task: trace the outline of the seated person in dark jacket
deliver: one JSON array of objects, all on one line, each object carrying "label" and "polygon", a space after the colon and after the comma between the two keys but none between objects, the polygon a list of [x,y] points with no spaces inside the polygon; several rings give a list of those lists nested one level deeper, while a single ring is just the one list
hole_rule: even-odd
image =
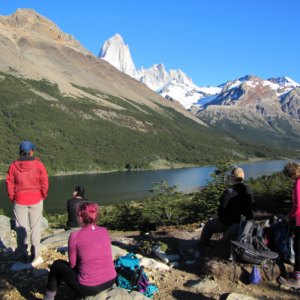
[{"label": "seated person in dark jacket", "polygon": [[244,173],[243,169],[239,168],[234,168],[231,172],[230,180],[232,185],[225,191],[219,199],[220,203],[217,214],[212,215],[212,219],[207,222],[204,227],[202,233],[200,240],[200,252],[204,252],[206,247],[208,246],[213,233],[217,233],[224,232],[232,225],[240,222],[241,214],[248,220],[253,218],[252,206],[253,198],[253,193],[250,187],[243,183],[244,177]]},{"label": "seated person in dark jacket", "polygon": [[65,229],[66,230],[71,230],[69,229],[80,227],[80,225],[78,221],[76,213],[77,213],[77,205],[83,201],[88,201],[88,200],[84,198],[85,194],[85,190],[84,187],[80,186],[76,186],[74,191],[73,194],[73,198],[68,200],[67,203],[68,218],[67,225]]}]

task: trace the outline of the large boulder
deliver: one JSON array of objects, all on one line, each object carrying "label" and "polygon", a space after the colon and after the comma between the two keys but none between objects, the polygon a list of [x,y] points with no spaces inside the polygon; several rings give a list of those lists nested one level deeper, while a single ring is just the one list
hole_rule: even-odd
[{"label": "large boulder", "polygon": [[124,256],[129,253],[125,250],[120,248],[113,245],[111,246],[112,250],[112,256],[113,260],[121,256]]},{"label": "large boulder", "polygon": [[[41,244],[42,248],[43,246],[47,247],[51,246],[52,247],[61,247],[69,244],[68,243],[68,242],[70,234],[76,230],[69,230],[67,231],[61,232],[57,234],[52,235],[47,237],[42,240]],[[112,249],[112,255],[113,259],[116,259],[118,257],[128,254],[128,252],[127,251],[120,248],[112,245],[111,247]]]},{"label": "large boulder", "polygon": [[3,215],[0,215],[0,248],[4,249],[9,248],[15,248],[17,247],[16,240],[11,234],[11,219]]},{"label": "large boulder", "polygon": [[[42,232],[46,229],[48,228],[48,222],[46,218],[42,217],[41,226],[41,232]],[[11,224],[11,229],[15,230],[16,224],[15,225],[15,220],[10,220]],[[30,232],[30,229],[29,220],[28,218],[27,227],[27,232]]]},{"label": "large boulder", "polygon": [[129,293],[128,291],[122,288],[113,288],[106,290],[94,296],[85,297],[80,299],[84,300],[111,300],[148,300],[150,299],[139,292],[133,291]]},{"label": "large boulder", "polygon": [[0,229],[1,237],[4,237],[10,234],[11,230],[11,227],[10,218],[7,217],[3,215],[0,215]]},{"label": "large boulder", "polygon": [[63,246],[68,244],[68,240],[71,233],[75,231],[73,230],[68,230],[60,233],[49,236],[43,239],[42,240],[41,244],[46,246],[50,246],[57,247]]}]

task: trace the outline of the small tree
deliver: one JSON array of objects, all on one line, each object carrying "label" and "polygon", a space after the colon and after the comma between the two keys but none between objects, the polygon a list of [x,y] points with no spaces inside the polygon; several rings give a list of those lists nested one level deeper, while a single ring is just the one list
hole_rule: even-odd
[{"label": "small tree", "polygon": [[177,192],[178,183],[174,186],[168,186],[166,180],[162,180],[158,182],[153,182],[150,191],[154,195],[144,202],[144,208],[143,212],[144,220],[154,221],[158,224],[163,225],[167,225],[178,224],[184,217],[184,212],[181,211],[178,201],[183,196],[182,192]]},{"label": "small tree", "polygon": [[230,159],[224,156],[220,156],[215,165],[216,168],[214,172],[209,174],[212,178],[212,180],[207,180],[207,185],[204,190],[200,192],[195,194],[193,201],[195,206],[196,218],[201,221],[206,219],[216,212],[219,204],[218,201],[224,191],[229,187],[230,183],[230,172],[233,167],[230,163]]}]

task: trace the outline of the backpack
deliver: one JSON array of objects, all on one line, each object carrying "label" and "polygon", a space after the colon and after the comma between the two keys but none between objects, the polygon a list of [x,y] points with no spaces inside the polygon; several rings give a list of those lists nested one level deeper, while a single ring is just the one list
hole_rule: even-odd
[{"label": "backpack", "polygon": [[153,284],[149,284],[147,275],[144,271],[144,267],[139,265],[139,260],[137,256],[131,253],[121,257],[120,257],[114,261],[115,266],[117,273],[117,286],[124,288],[130,291],[138,291],[150,298],[152,298],[154,294],[158,292],[158,288]]},{"label": "backpack", "polygon": [[274,229],[272,237],[275,243],[275,247],[277,252],[278,252],[280,258],[287,262],[291,264],[295,264],[295,255],[293,247],[294,240],[293,225],[287,224],[284,222],[279,221],[274,227]]},{"label": "backpack", "polygon": [[231,241],[232,245],[231,252],[233,258],[233,262],[235,270],[234,275],[234,281],[236,276],[236,259],[239,258],[246,262],[254,264],[260,264],[264,265],[269,258],[270,262],[270,277],[274,280],[274,268],[275,260],[278,256],[277,252],[273,252],[268,249],[265,242],[263,233],[263,229],[261,225],[250,220],[246,221],[241,215],[240,232],[237,241]]}]

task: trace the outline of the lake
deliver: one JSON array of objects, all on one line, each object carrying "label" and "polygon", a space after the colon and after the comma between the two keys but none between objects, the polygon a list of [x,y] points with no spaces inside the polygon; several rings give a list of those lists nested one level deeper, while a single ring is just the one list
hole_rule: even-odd
[{"label": "lake", "polygon": [[[194,191],[198,191],[206,185],[206,179],[211,180],[209,173],[214,171],[215,167],[199,167],[195,168],[191,168],[164,170],[138,171],[122,171],[107,173],[58,176],[49,176],[49,187],[48,196],[44,203],[44,209],[48,212],[55,213],[66,213],[66,201],[71,198],[75,186],[79,185],[84,186],[86,193],[86,198],[101,205],[106,205],[122,201],[138,200],[146,197],[150,195],[148,191],[152,182],[166,180],[169,186],[179,184],[178,190],[186,193]],[[280,160],[276,161],[259,161],[238,166],[243,168],[245,172],[245,179],[251,177],[256,178],[263,175],[269,175],[281,171],[288,160]],[[0,180],[0,191],[3,196],[0,207],[4,209],[6,216],[13,217],[12,208],[12,203],[8,200],[5,184],[5,180]]]}]

